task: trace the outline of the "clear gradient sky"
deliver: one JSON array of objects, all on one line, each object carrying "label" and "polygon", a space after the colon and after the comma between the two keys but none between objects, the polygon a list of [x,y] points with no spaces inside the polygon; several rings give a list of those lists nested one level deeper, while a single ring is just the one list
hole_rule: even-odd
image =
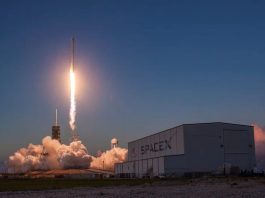
[{"label": "clear gradient sky", "polygon": [[127,142],[184,123],[207,122],[219,121],[248,124],[255,123],[265,125],[265,12],[265,2],[261,0],[217,1],[161,0],[143,0],[135,1],[123,0],[57,1],[1,0],[0,5],[0,127],[0,160],[4,160],[17,149],[30,143],[38,144],[44,136],[51,134],[51,126],[54,121],[55,108],[59,109],[59,120],[62,127],[63,142],[69,142],[70,134],[68,123],[69,99],[69,86],[68,77],[70,58],[70,36],[75,35],[77,42],[76,70],[77,74],[77,122],[79,135],[91,154],[100,149],[107,149],[111,138],[115,136],[119,139],[122,146],[127,146]]}]

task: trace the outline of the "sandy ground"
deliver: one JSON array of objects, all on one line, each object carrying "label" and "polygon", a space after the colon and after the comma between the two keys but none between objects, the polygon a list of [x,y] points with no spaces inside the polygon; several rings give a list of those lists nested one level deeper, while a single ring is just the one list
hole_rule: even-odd
[{"label": "sandy ground", "polygon": [[197,180],[191,180],[184,183],[168,181],[163,181],[153,184],[147,184],[136,186],[125,186],[103,187],[93,187],[79,188],[56,190],[31,191],[5,192],[0,192],[0,197],[5,197],[9,198],[14,197],[21,197],[25,198],[32,197],[36,197],[40,198],[45,197],[111,197],[131,197],[135,198],[142,197],[144,198],[149,197],[195,197],[208,197],[206,198],[215,197],[252,197],[265,197],[265,183],[256,180],[236,181],[213,181],[209,180],[205,181]]}]

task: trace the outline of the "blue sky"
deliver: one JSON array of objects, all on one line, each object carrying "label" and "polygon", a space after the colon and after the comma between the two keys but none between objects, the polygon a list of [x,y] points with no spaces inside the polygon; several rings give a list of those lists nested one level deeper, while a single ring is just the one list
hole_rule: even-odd
[{"label": "blue sky", "polygon": [[122,146],[127,146],[128,141],[184,123],[221,121],[247,124],[256,123],[265,126],[265,91],[264,87],[265,59],[265,2],[260,0],[236,1],[169,1],[162,0],[126,1],[91,1],[19,1],[0,1],[0,87],[1,93],[0,102],[0,160],[4,160],[17,149],[30,143],[38,144],[44,136],[51,134],[51,126],[54,121],[55,108],[59,109],[59,120],[62,127],[62,136],[65,143],[69,142],[70,134],[68,123],[69,99],[68,74],[70,58],[70,36],[75,35],[77,42],[76,70],[77,74],[77,118],[78,132],[83,142],[91,153],[108,148],[112,137],[118,137]]}]

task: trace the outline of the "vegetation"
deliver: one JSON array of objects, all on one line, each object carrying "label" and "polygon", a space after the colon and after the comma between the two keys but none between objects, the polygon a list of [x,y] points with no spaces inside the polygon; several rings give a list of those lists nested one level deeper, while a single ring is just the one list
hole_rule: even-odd
[{"label": "vegetation", "polygon": [[146,183],[150,183],[150,179],[67,179],[63,178],[65,179],[0,179],[0,192],[7,191],[18,191],[35,190],[56,189],[70,188],[79,187],[95,187],[110,186],[125,185],[129,186],[136,185],[140,185]]},{"label": "vegetation", "polygon": [[61,189],[81,187],[96,187],[119,186],[123,185],[126,186],[131,186],[147,184],[148,185],[155,185],[159,184],[161,186],[172,186],[170,185],[176,186],[194,184],[203,182],[212,185],[223,183],[233,186],[237,185],[238,182],[249,182],[253,181],[257,182],[261,184],[265,184],[265,177],[246,177],[230,176],[228,177],[207,177],[191,178],[181,177],[177,178],[157,179],[79,179],[61,178],[23,179],[18,178],[16,179],[0,179],[0,192],[9,191],[19,191],[40,190],[57,189]]}]

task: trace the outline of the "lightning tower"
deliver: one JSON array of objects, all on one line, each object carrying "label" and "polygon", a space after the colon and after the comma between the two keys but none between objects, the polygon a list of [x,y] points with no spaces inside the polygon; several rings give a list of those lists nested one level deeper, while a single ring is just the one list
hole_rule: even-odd
[{"label": "lightning tower", "polygon": [[60,130],[60,126],[58,124],[58,117],[57,119],[58,115],[57,108],[56,110],[55,123],[52,127],[52,139],[56,139],[57,140],[61,143]]}]

